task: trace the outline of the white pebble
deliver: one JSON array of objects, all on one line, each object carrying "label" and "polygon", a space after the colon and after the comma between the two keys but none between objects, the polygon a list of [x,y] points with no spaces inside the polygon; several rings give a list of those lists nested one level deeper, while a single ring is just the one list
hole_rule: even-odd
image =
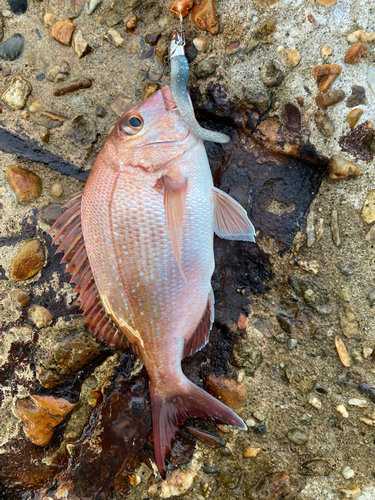
[{"label": "white pebble", "polygon": [[251,419],[247,419],[245,422],[248,428],[249,427],[255,427],[257,425],[255,421],[256,420],[254,420],[250,418]]},{"label": "white pebble", "polygon": [[369,402],[364,398],[351,398],[348,402],[349,405],[353,406],[357,406],[363,408],[365,408],[369,406]]},{"label": "white pebble", "polygon": [[336,407],[337,412],[339,412],[344,418],[348,418],[349,415],[344,405],[342,404],[341,404]]},{"label": "white pebble", "polygon": [[2,15],[6,18],[12,18],[13,16],[12,12],[9,10],[4,10],[2,13]]},{"label": "white pebble", "polygon": [[310,395],[309,400],[308,399],[309,404],[315,407],[316,408],[320,409],[322,406],[322,404],[320,400],[314,395]]},{"label": "white pebble", "polygon": [[341,471],[342,476],[346,479],[351,479],[353,476],[354,478],[355,472],[348,466],[344,466]]},{"label": "white pebble", "polygon": [[363,358],[368,358],[372,355],[373,351],[373,349],[368,347],[364,347],[363,350]]},{"label": "white pebble", "polygon": [[252,20],[254,24],[258,21],[258,17],[257,16],[253,16]]}]

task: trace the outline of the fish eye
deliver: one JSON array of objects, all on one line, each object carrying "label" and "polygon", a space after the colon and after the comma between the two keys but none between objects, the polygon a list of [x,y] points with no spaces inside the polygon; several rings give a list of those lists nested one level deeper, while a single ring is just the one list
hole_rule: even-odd
[{"label": "fish eye", "polygon": [[128,135],[134,135],[138,133],[143,127],[143,121],[141,116],[136,114],[130,114],[123,117],[123,118],[119,124],[119,129],[124,133]]}]

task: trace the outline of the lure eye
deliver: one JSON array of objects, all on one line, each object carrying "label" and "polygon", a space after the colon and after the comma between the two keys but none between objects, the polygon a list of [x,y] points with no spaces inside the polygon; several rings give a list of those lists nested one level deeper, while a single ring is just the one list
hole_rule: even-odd
[{"label": "lure eye", "polygon": [[126,134],[129,135],[134,135],[138,133],[143,127],[143,121],[140,115],[132,114],[130,115],[126,115],[122,120],[119,125],[120,130]]}]

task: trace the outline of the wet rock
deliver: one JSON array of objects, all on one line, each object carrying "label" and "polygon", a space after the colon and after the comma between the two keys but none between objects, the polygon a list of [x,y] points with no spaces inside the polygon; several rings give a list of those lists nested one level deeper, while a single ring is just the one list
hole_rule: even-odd
[{"label": "wet rock", "polygon": [[200,429],[188,426],[184,427],[198,439],[205,444],[210,447],[222,447],[226,445],[226,441],[220,438],[214,434],[207,431],[204,431]]},{"label": "wet rock", "polygon": [[97,358],[100,352],[100,346],[94,339],[90,333],[81,332],[77,335],[68,337],[60,342],[51,350],[42,355],[36,365],[36,371],[37,377],[42,386],[47,388],[51,388],[64,382],[93,360]]},{"label": "wet rock", "polygon": [[144,86],[143,93],[143,100],[145,100],[162,87],[160,85],[159,83],[149,82]]},{"label": "wet rock", "polygon": [[291,285],[297,295],[303,298],[307,305],[316,310],[320,314],[326,315],[332,313],[332,309],[329,303],[329,299],[327,291],[322,285],[314,281],[305,279],[298,278],[291,275],[288,279],[289,284]]},{"label": "wet rock", "polygon": [[156,46],[158,42],[161,37],[161,34],[159,33],[150,33],[152,34],[147,34],[145,37],[145,41],[148,45],[152,46]]},{"label": "wet rock", "polygon": [[65,81],[69,78],[70,74],[70,67],[68,62],[67,61],[63,61],[60,65],[57,65],[51,68],[48,72],[46,76],[46,79],[52,82],[59,83]]},{"label": "wet rock", "polygon": [[45,258],[43,245],[36,238],[25,243],[14,259],[11,266],[11,279],[18,281],[25,280],[37,274],[43,267]]},{"label": "wet rock", "polygon": [[62,216],[63,210],[61,209],[62,205],[60,204],[50,204],[41,211],[39,215],[39,219],[43,222],[51,226],[58,219],[61,214]]},{"label": "wet rock", "polygon": [[298,133],[301,129],[301,113],[297,106],[291,103],[284,104],[283,112],[283,116],[285,125],[288,130],[293,133]]},{"label": "wet rock", "polygon": [[289,428],[287,432],[287,436],[290,441],[294,444],[300,446],[302,446],[307,443],[308,439],[308,436],[305,431],[302,430],[298,428]]},{"label": "wet rock", "polygon": [[340,489],[340,493],[342,494],[342,498],[347,499],[358,497],[361,494],[361,490],[358,485],[353,485],[343,489]]},{"label": "wet rock", "polygon": [[252,348],[250,345],[244,345],[240,342],[236,342],[232,347],[231,356],[230,360],[233,365],[239,368],[244,368],[248,376],[252,376],[263,361],[263,355],[261,350]]},{"label": "wet rock", "polygon": [[298,469],[298,473],[303,475],[310,476],[324,476],[329,474],[328,468],[329,469],[327,461],[323,459],[319,458],[312,458],[302,463],[300,468]]},{"label": "wet rock", "polygon": [[55,181],[51,186],[50,190],[50,194],[55,197],[57,198],[61,198],[64,193],[64,188],[61,182],[57,181]]},{"label": "wet rock", "polygon": [[375,65],[371,65],[367,73],[367,80],[370,87],[374,95],[375,95]]},{"label": "wet rock", "polygon": [[195,47],[198,51],[202,51],[205,48],[207,40],[204,38],[200,37],[196,37],[193,41],[193,43]]},{"label": "wet rock", "polygon": [[363,104],[365,105],[367,104],[367,100],[366,93],[364,87],[357,85],[353,85],[352,88],[352,95],[347,98],[346,105],[347,107],[352,108],[359,105]]},{"label": "wet rock", "polygon": [[366,45],[362,43],[359,42],[352,45],[347,51],[345,57],[345,63],[349,64],[353,64],[359,62],[364,55],[367,55],[368,51],[368,49]]},{"label": "wet rock", "polygon": [[240,413],[245,408],[247,392],[246,388],[243,384],[232,379],[228,379],[222,375],[217,376],[212,373],[208,373],[205,378],[208,392],[235,411]]},{"label": "wet rock", "polygon": [[342,339],[337,336],[335,338],[335,344],[338,355],[341,362],[345,367],[350,367],[351,364],[349,355]]},{"label": "wet rock", "polygon": [[53,319],[52,315],[51,314],[47,309],[43,307],[38,305],[35,305],[30,308],[28,312],[30,320],[36,325],[39,329],[50,325],[52,323]]},{"label": "wet rock", "polygon": [[217,68],[217,64],[211,59],[204,59],[198,63],[195,69],[195,73],[198,79],[199,78],[203,78],[211,75],[215,72]]},{"label": "wet rock", "polygon": [[335,156],[330,160],[329,165],[329,178],[333,180],[338,180],[350,178],[354,177],[358,177],[360,175],[361,171],[360,167],[355,164],[344,158],[339,156]]},{"label": "wet rock", "polygon": [[349,123],[351,129],[353,129],[361,117],[364,111],[360,108],[356,108],[348,113],[346,120],[347,123]]},{"label": "wet rock", "polygon": [[18,110],[22,109],[26,107],[27,99],[32,91],[32,85],[28,81],[24,79],[20,76],[14,76],[11,80],[5,91],[3,93],[1,97],[2,101],[6,103],[12,110]]},{"label": "wet rock", "polygon": [[138,24],[138,19],[136,15],[134,14],[132,14],[126,22],[125,25],[127,30],[130,31],[134,31],[136,28]]},{"label": "wet rock", "polygon": [[108,30],[108,32],[103,35],[103,38],[116,47],[119,47],[123,45],[124,41],[122,37],[119,32],[112,28]]},{"label": "wet rock", "polygon": [[261,448],[255,447],[249,447],[244,451],[243,456],[246,458],[254,458],[258,455],[261,450]]},{"label": "wet rock", "polygon": [[47,141],[42,138],[45,136],[45,132],[43,130],[41,138],[44,142],[48,142],[49,135],[48,131],[61,126],[68,117],[64,115],[59,114],[48,111],[42,111],[36,115],[35,120],[37,124],[47,129],[48,133],[46,137]]},{"label": "wet rock", "polygon": [[370,191],[367,195],[366,199],[362,208],[361,215],[364,221],[370,224],[375,221],[375,189],[374,191]]},{"label": "wet rock", "polygon": [[277,63],[271,61],[264,64],[261,68],[260,73],[260,77],[265,85],[269,87],[273,87],[277,86],[282,83],[285,77],[283,73]]},{"label": "wet rock", "polygon": [[42,181],[38,175],[26,169],[21,168],[17,167],[12,167],[7,170],[6,174],[11,188],[14,191],[18,201],[21,202],[30,202],[35,200],[40,197],[42,190]]},{"label": "wet rock", "polygon": [[102,26],[110,28],[123,21],[126,16],[140,3],[140,0],[113,0],[109,6],[105,8],[101,16],[97,19],[96,24]]},{"label": "wet rock", "polygon": [[303,484],[301,480],[298,476],[290,474],[286,472],[277,472],[273,473],[268,473],[262,476],[257,484],[249,493],[250,498],[254,500],[289,500],[296,497],[296,496],[302,488]]},{"label": "wet rock", "polygon": [[338,311],[338,314],[340,322],[340,326],[343,334],[348,338],[357,337],[362,331],[361,323],[356,314],[353,308],[348,304],[343,303]]},{"label": "wet rock", "polygon": [[312,74],[316,80],[319,91],[323,92],[329,89],[341,73],[342,71],[342,66],[337,64],[325,64],[323,65],[319,65],[315,66],[312,70]]},{"label": "wet rock", "polygon": [[244,98],[246,102],[250,104],[252,108],[254,108],[262,116],[271,106],[271,99],[267,92],[259,90],[254,90],[245,88],[244,91]]},{"label": "wet rock", "polygon": [[66,135],[72,143],[84,149],[90,149],[92,145],[97,139],[97,132],[95,122],[89,118],[82,115],[78,115],[72,119],[68,126],[66,131]]},{"label": "wet rock", "polygon": [[76,28],[73,22],[68,19],[59,19],[53,26],[51,30],[51,35],[53,39],[62,44],[66,46],[70,46],[72,41],[73,34]]},{"label": "wet rock", "polygon": [[27,0],[7,0],[8,3],[13,13],[17,15],[21,15],[25,13],[27,9]]},{"label": "wet rock", "polygon": [[216,35],[219,30],[219,25],[216,13],[216,0],[203,0],[199,5],[195,5],[192,10],[191,17],[194,23],[201,29],[205,31],[209,31],[212,35]]},{"label": "wet rock", "polygon": [[24,308],[28,306],[30,302],[30,299],[28,294],[25,290],[19,289],[13,289],[11,293],[11,297],[12,299],[19,307]]},{"label": "wet rock", "polygon": [[194,479],[197,473],[194,472],[175,470],[169,475],[167,477],[164,481],[154,484],[148,489],[148,493],[151,498],[169,498],[173,496],[179,496],[184,494],[192,487]]},{"label": "wet rock", "polygon": [[102,0],[87,0],[86,6],[86,10],[89,15],[93,13],[96,8],[104,1]]},{"label": "wet rock", "polygon": [[338,215],[336,210],[333,210],[331,214],[331,231],[332,239],[334,243],[337,247],[340,247],[342,242],[341,239],[339,228],[338,219]]},{"label": "wet rock", "polygon": [[67,416],[71,412],[75,406],[65,399],[61,398],[55,398],[51,396],[46,396],[33,395],[24,399],[17,399],[14,411],[17,417],[21,419],[23,423],[23,430],[34,445],[45,447],[51,440],[54,433],[54,428],[60,424]]},{"label": "wet rock", "polygon": [[93,49],[92,45],[89,44],[83,37],[81,30],[78,30],[75,35],[74,38],[74,49],[79,59],[80,59],[92,51]]},{"label": "wet rock", "polygon": [[92,82],[89,78],[83,77],[79,78],[79,79],[67,82],[64,82],[60,84],[54,89],[53,94],[55,96],[59,96],[63,95],[67,93],[74,92],[80,89],[86,88],[90,88],[92,86]]},{"label": "wet rock", "polygon": [[317,376],[313,374],[309,374],[290,369],[286,369],[285,372],[287,378],[289,382],[297,388],[301,393],[306,393],[310,392],[315,389],[317,382]]},{"label": "wet rock", "polygon": [[31,102],[31,103],[28,108],[28,110],[31,114],[35,114],[37,112],[42,108],[43,104],[43,103],[42,99],[38,98]]},{"label": "wet rock", "polygon": [[315,113],[315,122],[320,132],[324,135],[328,137],[332,136],[335,131],[335,127],[334,123],[323,111],[319,110]]},{"label": "wet rock", "polygon": [[336,104],[344,100],[345,98],[345,93],[344,91],[340,89],[341,90],[334,90],[327,92],[325,92],[316,96],[315,100],[318,107],[325,108]]},{"label": "wet rock", "polygon": [[80,16],[80,15],[83,10],[86,0],[68,0],[66,6],[66,14],[69,19],[74,19]]},{"label": "wet rock", "polygon": [[375,40],[375,33],[368,33],[363,30],[358,30],[348,35],[347,40],[349,43],[364,42],[374,42]]}]

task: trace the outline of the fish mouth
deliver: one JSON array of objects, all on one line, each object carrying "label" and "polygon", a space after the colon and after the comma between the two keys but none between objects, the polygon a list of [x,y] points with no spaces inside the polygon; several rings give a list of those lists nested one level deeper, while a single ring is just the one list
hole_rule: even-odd
[{"label": "fish mouth", "polygon": [[150,146],[157,145],[172,145],[184,142],[189,138],[190,134],[190,129],[189,129],[186,136],[182,139],[174,140],[176,141],[159,141],[147,143],[141,146],[140,145],[140,149]]}]

